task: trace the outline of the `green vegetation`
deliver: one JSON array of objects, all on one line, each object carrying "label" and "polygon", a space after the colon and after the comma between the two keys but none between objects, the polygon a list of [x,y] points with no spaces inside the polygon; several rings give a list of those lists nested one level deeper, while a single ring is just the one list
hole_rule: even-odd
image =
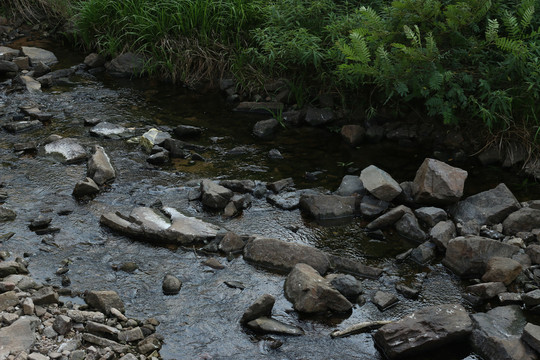
[{"label": "green vegetation", "polygon": [[78,43],[110,56],[129,50],[145,55],[148,74],[190,84],[233,74],[245,89],[262,88],[262,84],[277,78],[287,79],[292,97],[299,106],[323,93],[338,94],[345,106],[360,106],[369,118],[382,108],[393,110],[396,115],[414,111],[427,115],[426,120],[476,127],[480,125],[494,136],[520,138],[537,148],[540,142],[540,127],[536,114],[540,109],[540,15],[539,0],[384,0],[376,1],[340,0],[122,0],[7,0],[7,6],[28,14],[31,8],[64,17],[72,26],[72,35]]}]

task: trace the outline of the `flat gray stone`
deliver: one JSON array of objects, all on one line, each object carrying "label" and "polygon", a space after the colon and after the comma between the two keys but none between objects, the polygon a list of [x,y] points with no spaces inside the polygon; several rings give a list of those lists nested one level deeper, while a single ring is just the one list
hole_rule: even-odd
[{"label": "flat gray stone", "polygon": [[64,138],[45,145],[44,149],[46,154],[56,154],[61,156],[64,162],[69,164],[74,163],[81,162],[86,160],[87,156],[86,150],[80,144],[77,140],[69,138]]},{"label": "flat gray stone", "polygon": [[341,220],[347,220],[352,219],[355,213],[355,207],[356,199],[352,196],[322,195],[303,194],[300,198],[299,206],[304,213],[318,221],[324,224],[326,221]]},{"label": "flat gray stone", "polygon": [[9,326],[0,328],[0,349],[5,348],[10,349],[11,352],[16,353],[23,351],[29,353],[36,340],[35,330],[40,322],[39,318],[32,316],[23,316]]},{"label": "flat gray stone", "polygon": [[371,165],[361,171],[360,179],[366,190],[378,199],[390,202],[402,192],[400,185],[386,172],[373,165]]},{"label": "flat gray stone", "polygon": [[50,51],[43,49],[35,47],[30,47],[22,46],[21,49],[23,55],[29,57],[30,61],[32,65],[38,64],[40,61],[46,65],[50,66],[55,64],[59,61],[54,54]]},{"label": "flat gray stone", "polygon": [[272,333],[290,335],[299,336],[304,334],[303,330],[297,327],[283,323],[274,319],[267,317],[261,317],[247,322],[247,326],[254,330],[259,331],[266,333]]}]

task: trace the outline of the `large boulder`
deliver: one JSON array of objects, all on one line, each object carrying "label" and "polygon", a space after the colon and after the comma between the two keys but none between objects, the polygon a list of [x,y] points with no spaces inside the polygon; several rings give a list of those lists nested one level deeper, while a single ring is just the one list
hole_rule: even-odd
[{"label": "large boulder", "polygon": [[286,297],[293,303],[294,307],[297,311],[308,313],[316,313],[326,311],[345,312],[351,309],[352,305],[341,293],[331,286],[330,282],[322,277],[317,270],[306,264],[298,263],[293,269],[287,277],[284,285]]},{"label": "large boulder", "polygon": [[88,163],[87,176],[93,180],[97,185],[102,185],[112,180],[116,177],[116,173],[114,168],[111,163],[109,156],[104,151],[103,147],[96,145],[94,149],[95,151],[91,158],[89,159]]},{"label": "large boulder", "polygon": [[300,205],[301,210],[309,216],[319,221],[331,220],[348,219],[352,218],[355,213],[355,206],[356,200],[354,196],[323,195],[303,194],[300,198],[299,207]]},{"label": "large boulder", "polygon": [[362,182],[358,176],[352,175],[345,175],[343,178],[341,183],[339,187],[335,192],[336,195],[345,196],[349,196],[357,194],[358,195],[363,196],[366,192],[365,188]]},{"label": "large boulder", "polygon": [[512,213],[503,221],[503,225],[504,233],[508,235],[514,235],[519,232],[523,232],[530,231],[534,229],[540,229],[540,209],[528,208],[522,208]]},{"label": "large boulder", "polygon": [[7,349],[13,353],[25,352],[29,353],[36,341],[36,329],[40,322],[39,318],[32,316],[25,316],[21,317],[9,326],[4,327],[0,329],[0,349]]},{"label": "large boulder", "polygon": [[119,77],[125,77],[138,76],[142,73],[144,64],[142,57],[136,54],[129,52],[122,54],[115,58],[109,63],[105,65],[107,70],[112,76]]},{"label": "large boulder", "polygon": [[274,134],[275,131],[279,124],[278,120],[277,120],[273,118],[272,119],[264,120],[260,121],[255,124],[253,128],[253,135],[259,138],[266,138]]},{"label": "large boulder", "polygon": [[203,205],[213,209],[217,209],[217,210],[225,208],[233,196],[234,194],[231,190],[224,187],[208,179],[204,179],[201,183],[200,188],[202,195],[202,200]]},{"label": "large boulder", "polygon": [[471,315],[474,326],[470,339],[474,351],[486,359],[495,360],[530,360],[537,359],[537,355],[521,340],[522,333],[527,321],[518,305],[514,305],[498,307],[485,313],[479,313]]},{"label": "large boulder", "polygon": [[405,317],[400,320],[383,326],[375,333],[373,337],[376,343],[383,352],[389,359],[393,359],[418,354],[462,339],[468,335],[472,329],[472,323],[467,312],[461,305],[453,304],[443,304],[424,308],[413,313]]},{"label": "large boulder", "polygon": [[468,174],[466,171],[449,165],[438,160],[426,158],[417,171],[413,184],[413,194],[415,201],[422,204],[437,205],[445,205],[457,202],[463,194],[464,184]]},{"label": "large boulder", "polygon": [[61,156],[63,162],[70,164],[80,162],[86,160],[87,156],[86,150],[83,147],[77,140],[70,138],[64,138],[52,142],[45,145],[44,149],[46,154],[57,155]]},{"label": "large boulder", "polygon": [[456,229],[455,224],[450,219],[446,221],[442,221],[436,224],[430,231],[429,235],[432,241],[437,245],[440,250],[446,250],[447,245],[450,240],[456,237]]},{"label": "large boulder", "polygon": [[512,193],[505,184],[501,183],[497,187],[471,196],[457,203],[450,211],[455,221],[465,224],[470,221],[473,221],[480,225],[490,225],[497,224],[503,221],[507,216],[521,207],[519,203]]},{"label": "large boulder", "polygon": [[402,236],[406,238],[414,241],[421,242],[426,239],[426,234],[421,228],[415,215],[411,212],[406,212],[395,224],[396,231]]},{"label": "large boulder", "polygon": [[111,290],[106,290],[104,291],[91,291],[86,294],[84,299],[87,304],[92,307],[108,315],[113,307],[123,313],[125,310],[124,304],[117,293]]},{"label": "large boulder", "polygon": [[522,271],[522,265],[517,261],[513,259],[500,257],[493,257],[487,261],[486,271],[482,277],[482,281],[487,282],[501,282],[507,285],[513,282],[516,278]]},{"label": "large boulder", "polygon": [[257,238],[249,241],[244,248],[244,258],[248,261],[263,267],[282,272],[290,271],[296,264],[301,263],[307,264],[316,269],[321,275],[326,273],[330,265],[329,260],[325,253],[315,248],[305,245],[287,242],[275,239]]},{"label": "large boulder", "polygon": [[463,277],[478,277],[483,275],[486,269],[487,263],[489,259],[496,256],[509,258],[521,250],[516,246],[511,245],[494,240],[478,236],[470,236],[466,237],[458,237],[449,241],[447,246],[445,258],[443,260],[443,264],[449,268],[455,273]]},{"label": "large boulder", "polygon": [[23,55],[29,58],[32,65],[33,66],[41,62],[46,65],[50,66],[56,64],[58,61],[55,55],[50,51],[43,49],[35,47],[30,47],[22,46],[21,49]]},{"label": "large boulder", "polygon": [[387,201],[391,201],[399,195],[402,191],[400,185],[386,172],[373,165],[371,165],[361,171],[360,178],[366,189],[369,192],[374,196],[381,200]]}]

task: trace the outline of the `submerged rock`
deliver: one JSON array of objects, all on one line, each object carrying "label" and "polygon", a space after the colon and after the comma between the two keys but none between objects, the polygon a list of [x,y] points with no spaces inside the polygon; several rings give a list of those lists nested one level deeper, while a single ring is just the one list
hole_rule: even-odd
[{"label": "submerged rock", "polygon": [[466,171],[449,165],[438,160],[426,158],[417,172],[413,184],[413,194],[415,201],[422,204],[435,205],[445,205],[457,202],[463,194],[464,184],[468,174]]},{"label": "submerged rock", "polygon": [[394,359],[419,354],[462,339],[469,335],[472,329],[472,323],[467,312],[461,305],[453,304],[443,304],[424,308],[404,317],[400,320],[383,326],[375,333],[373,337],[377,345],[389,359]]},{"label": "submerged rock", "polygon": [[74,188],[72,195],[76,198],[81,198],[87,196],[91,196],[95,194],[99,193],[99,187],[91,178],[87,177],[86,179],[77,183]]},{"label": "submerged rock", "polygon": [[94,136],[106,138],[116,138],[123,135],[127,134],[127,129],[123,126],[103,121],[99,123],[93,127],[89,130],[90,134]]},{"label": "submerged rock", "polygon": [[377,307],[380,311],[384,311],[393,306],[397,304],[399,300],[396,295],[395,295],[391,293],[381,291],[377,291],[372,297],[372,301]]}]

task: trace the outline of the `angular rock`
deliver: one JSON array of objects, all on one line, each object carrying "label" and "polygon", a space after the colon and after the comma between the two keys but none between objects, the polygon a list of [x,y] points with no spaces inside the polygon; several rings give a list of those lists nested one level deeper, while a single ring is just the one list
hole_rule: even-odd
[{"label": "angular rock", "polygon": [[410,255],[410,258],[417,263],[421,265],[425,265],[435,259],[436,253],[436,245],[430,241],[426,241],[417,247],[413,249]]},{"label": "angular rock", "polygon": [[345,142],[352,146],[356,146],[360,144],[364,139],[366,130],[360,125],[344,125],[341,129],[341,135]]},{"label": "angular rock", "polygon": [[530,308],[540,305],[540,289],[535,289],[537,290],[530,291],[522,295],[522,299],[526,306]]},{"label": "angular rock", "polygon": [[97,137],[110,138],[115,138],[120,137],[127,134],[128,130],[124,127],[120,125],[114,124],[107,122],[103,121],[92,127],[89,131],[90,134]]},{"label": "angular rock", "polygon": [[263,267],[282,272],[289,271],[294,268],[296,264],[301,263],[307,264],[315,269],[321,274],[325,274],[330,265],[328,258],[325,253],[315,248],[305,245],[287,242],[274,239],[257,238],[248,241],[244,249],[244,257],[246,261],[251,262]]},{"label": "angular rock", "polygon": [[89,343],[97,345],[103,347],[108,347],[112,349],[114,351],[118,353],[125,353],[128,351],[129,347],[126,345],[122,345],[114,341],[91,334],[87,333],[83,333],[82,338],[85,341]]},{"label": "angular rock", "polygon": [[467,287],[466,290],[469,293],[477,296],[483,299],[490,299],[495,297],[507,290],[505,286],[502,282],[487,282],[473,285]]},{"label": "angular rock", "polygon": [[473,221],[480,225],[491,225],[501,223],[507,216],[521,207],[519,203],[507,186],[501,183],[497,187],[471,196],[459,202],[451,208],[450,212],[456,222],[465,223]]},{"label": "angular rock", "polygon": [[537,357],[531,349],[520,340],[526,322],[525,318],[519,306],[513,305],[494,308],[486,313],[479,313],[471,315],[474,325],[471,337],[471,344],[476,353],[487,359],[494,360],[528,360],[537,359]]},{"label": "angular rock", "polygon": [[361,171],[360,178],[366,190],[374,196],[381,200],[390,202],[402,192],[402,190],[398,183],[386,172],[372,165],[371,165]]},{"label": "angular rock", "polygon": [[167,274],[164,279],[163,281],[162,288],[164,294],[167,295],[174,295],[178,294],[182,286],[182,281],[181,281],[176,277],[172,275],[168,274]]},{"label": "angular rock", "polygon": [[18,305],[19,301],[17,294],[15,291],[9,291],[4,293],[0,294],[0,311],[4,311],[11,307]]},{"label": "angular rock", "polygon": [[413,195],[416,202],[429,205],[445,205],[457,202],[463,194],[464,184],[467,177],[468,173],[462,169],[456,168],[437,160],[426,158],[417,171],[413,184]]},{"label": "angular rock", "polygon": [[105,315],[101,312],[88,311],[74,310],[68,310],[67,312],[67,316],[69,316],[74,321],[78,323],[83,323],[89,321],[91,321],[99,323],[103,323],[105,320]]},{"label": "angular rock", "polygon": [[18,133],[26,131],[35,129],[44,125],[38,120],[26,121],[27,120],[23,121],[19,121],[9,122],[3,125],[2,127],[7,131],[11,133]]},{"label": "angular rock", "polygon": [[412,212],[405,212],[403,216],[395,223],[395,227],[398,233],[402,236],[408,239],[420,242],[426,240],[426,234],[421,228],[416,218]]},{"label": "angular rock", "polygon": [[414,212],[417,218],[422,222],[431,227],[435,226],[438,223],[442,221],[446,221],[448,216],[446,212],[442,209],[434,207],[423,207],[415,210]]},{"label": "angular rock", "polygon": [[540,209],[528,208],[522,208],[510,214],[503,222],[504,234],[509,235],[513,235],[521,231],[531,231],[534,229],[540,228]]},{"label": "angular rock", "polygon": [[12,60],[15,65],[21,70],[29,70],[30,68],[29,58],[25,56],[26,57],[17,57]]},{"label": "angular rock", "polygon": [[442,221],[436,224],[430,231],[429,235],[432,241],[437,245],[440,250],[446,250],[448,242],[452,239],[456,237],[456,228],[452,220],[448,220],[446,221]]},{"label": "angular rock", "polygon": [[384,311],[393,306],[399,302],[399,300],[396,295],[395,295],[391,293],[381,291],[377,291],[372,297],[372,301],[377,307],[380,311]]},{"label": "angular rock", "polygon": [[304,334],[303,330],[297,327],[283,323],[274,319],[267,317],[262,317],[255,319],[248,322],[247,326],[254,330],[266,333],[274,333],[279,334],[299,336]]},{"label": "angular rock", "polygon": [[104,151],[103,147],[96,145],[94,148],[95,152],[89,160],[88,163],[87,176],[93,179],[95,183],[101,186],[102,185],[113,180],[116,176],[116,172],[114,168],[111,163],[109,156]]},{"label": "angular rock", "polygon": [[37,92],[41,92],[41,90],[42,84],[38,81],[31,77],[26,75],[22,75],[17,79],[19,79],[21,83],[25,86],[28,92],[33,93]]},{"label": "angular rock", "polygon": [[84,298],[85,302],[90,306],[106,314],[109,314],[111,308],[115,308],[124,313],[125,311],[124,303],[123,302],[115,291],[107,290],[109,291],[92,291],[88,292]]},{"label": "angular rock", "polygon": [[36,341],[36,336],[35,331],[40,322],[39,318],[32,316],[23,316],[9,326],[0,328],[0,349],[8,349],[14,353],[24,352],[29,353]]},{"label": "angular rock", "polygon": [[202,203],[206,206],[213,209],[223,209],[229,202],[234,195],[232,191],[208,179],[204,179],[201,183]]},{"label": "angular rock", "polygon": [[143,70],[144,62],[142,57],[136,54],[129,52],[127,52],[116,57],[109,63],[105,65],[107,70],[112,76],[119,77],[123,77],[140,76]]},{"label": "angular rock", "polygon": [[76,184],[72,193],[72,195],[76,198],[81,198],[87,196],[91,196],[96,194],[99,193],[99,187],[91,178],[87,177],[84,181],[80,181]]},{"label": "angular rock", "polygon": [[29,58],[32,65],[37,64],[41,62],[49,66],[56,64],[58,60],[54,54],[50,51],[43,49],[35,47],[30,47],[22,46],[21,49],[23,55]]},{"label": "angular rock", "polygon": [[533,323],[527,323],[524,328],[521,338],[521,340],[527,344],[537,352],[540,353],[540,326],[532,324]]},{"label": "angular rock", "polygon": [[86,325],[86,331],[96,335],[100,335],[105,334],[110,335],[114,338],[116,339],[120,330],[115,327],[110,326],[103,324],[91,321],[88,321]]},{"label": "angular rock", "polygon": [[181,139],[198,137],[202,134],[203,130],[202,128],[193,126],[185,125],[178,125],[173,131],[174,135],[178,138]]},{"label": "angular rock", "polygon": [[283,190],[294,187],[294,182],[292,178],[287,178],[272,182],[274,183],[269,183],[267,184],[267,188],[272,191],[276,194],[280,193]]},{"label": "angular rock", "polygon": [[13,62],[12,61],[0,60],[0,73],[11,72],[17,72],[19,69],[19,67]]},{"label": "angular rock", "polygon": [[482,281],[487,282],[501,282],[508,285],[514,281],[521,272],[523,266],[517,261],[509,258],[497,257],[493,257],[488,260],[487,264],[486,271],[482,277]]},{"label": "angular rock", "polygon": [[388,211],[388,212],[369,223],[366,227],[367,229],[372,230],[382,229],[390,226],[397,222],[407,212],[412,213],[411,209],[403,205],[400,205]]},{"label": "angular rock", "polygon": [[137,348],[139,352],[145,355],[149,354],[155,351],[159,351],[161,348],[161,342],[157,337],[153,336],[148,336],[148,337],[144,339],[137,344]]},{"label": "angular rock", "polygon": [[219,244],[219,249],[225,253],[237,253],[242,251],[245,245],[244,239],[236,234],[232,232],[227,232]]},{"label": "angular rock", "polygon": [[351,302],[355,302],[358,297],[363,291],[361,282],[351,275],[343,274],[331,274],[326,276],[326,278],[335,289],[337,290]]},{"label": "angular rock", "polygon": [[155,145],[162,146],[165,141],[166,140],[171,138],[171,135],[169,133],[153,128],[143,134],[140,139],[140,143],[145,149],[149,154]]},{"label": "angular rock", "polygon": [[344,196],[358,195],[361,196],[365,195],[366,191],[365,187],[359,177],[354,175],[345,175],[343,178],[339,187],[334,193],[337,195]]},{"label": "angular rock", "polygon": [[424,308],[404,317],[400,320],[383,326],[373,335],[375,342],[386,356],[390,359],[394,359],[408,356],[412,356],[430,350],[464,339],[472,331],[472,323],[467,312],[461,305],[453,304],[444,304]]},{"label": "angular rock", "polygon": [[96,53],[92,53],[87,56],[86,56],[84,60],[84,64],[91,68],[95,68],[104,66],[106,62],[106,59],[102,56]]},{"label": "angular rock", "polygon": [[63,315],[58,315],[55,319],[54,323],[53,324],[53,328],[58,334],[63,335],[64,335],[70,331],[72,327],[72,320],[70,317]]},{"label": "angular rock", "polygon": [[356,260],[331,254],[326,254],[330,262],[330,266],[333,271],[338,272],[349,274],[356,276],[367,278],[375,279],[379,277],[382,273],[383,269],[373,267],[363,264]]},{"label": "angular rock", "polygon": [[15,220],[15,219],[17,215],[13,210],[0,206],[0,222],[6,222]]},{"label": "angular rock", "polygon": [[33,294],[31,298],[34,304],[36,305],[40,305],[58,303],[59,297],[58,293],[52,288],[52,287],[48,286],[40,289]]},{"label": "angular rock", "polygon": [[272,309],[275,303],[275,299],[272,295],[268,294],[264,294],[255,301],[244,313],[240,321],[243,324],[264,316],[265,317],[271,317]]},{"label": "angular rock", "polygon": [[140,327],[135,327],[135,328],[127,330],[121,331],[118,333],[118,340],[122,342],[129,342],[138,341],[144,339],[144,336],[143,332]]},{"label": "angular rock", "polygon": [[46,154],[58,154],[63,157],[63,161],[68,164],[80,162],[86,160],[87,156],[86,150],[81,146],[77,140],[69,138],[64,138],[50,143],[45,145],[44,149]]},{"label": "angular rock", "polygon": [[498,241],[477,236],[471,236],[467,237],[458,237],[450,240],[447,246],[446,253],[443,264],[449,268],[458,275],[464,277],[479,277],[484,274],[488,260],[495,256],[509,258],[519,252],[519,248],[515,246],[502,243]]},{"label": "angular rock", "polygon": [[300,203],[300,198],[297,192],[287,192],[289,193],[275,194],[271,194],[266,197],[267,201],[271,204],[281,209],[286,210],[293,210],[299,207]]},{"label": "angular rock", "polygon": [[261,138],[265,138],[270,136],[273,135],[279,125],[279,122],[275,119],[271,118],[273,119],[263,120],[258,122],[254,125],[253,129],[253,133],[256,137]]},{"label": "angular rock", "polygon": [[530,244],[532,245],[528,245],[525,251],[526,253],[530,258],[532,263],[535,264],[540,264],[540,245],[534,244]]},{"label": "angular rock", "polygon": [[299,203],[300,209],[313,218],[319,221],[346,219],[350,219],[354,216],[356,199],[352,196],[347,196],[347,197],[335,195],[318,195],[304,194],[300,197],[300,201]]},{"label": "angular rock", "polygon": [[255,188],[255,182],[252,180],[221,180],[220,185],[225,187],[235,192],[242,193],[252,193]]},{"label": "angular rock", "polygon": [[0,59],[8,61],[10,61],[14,58],[18,56],[19,56],[20,51],[19,50],[4,46],[0,46]]},{"label": "angular rock", "polygon": [[342,295],[337,290],[333,288],[329,282],[320,275],[318,271],[308,265],[303,263],[299,263],[294,267],[285,280],[285,295],[293,304],[294,308],[298,311],[308,313],[316,313],[328,310],[338,312],[344,312],[348,311],[352,308],[352,304]]}]

